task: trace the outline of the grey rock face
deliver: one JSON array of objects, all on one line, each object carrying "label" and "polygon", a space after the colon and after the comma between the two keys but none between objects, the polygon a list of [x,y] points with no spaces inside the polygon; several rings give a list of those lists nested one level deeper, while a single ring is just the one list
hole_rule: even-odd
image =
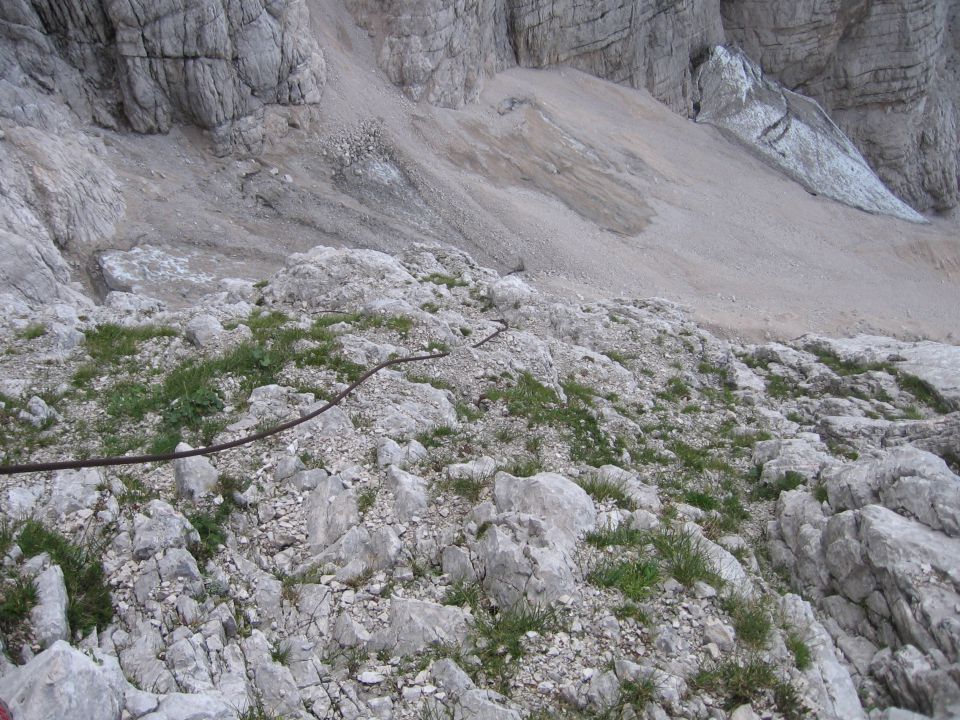
[{"label": "grey rock face", "polygon": [[325,66],[321,50],[307,32],[309,13],[303,0],[229,2],[213,0],[184,4],[175,1],[116,3],[88,0],[73,2],[68,13],[48,0],[23,1],[5,5],[0,14],[0,29],[16,40],[16,58],[26,74],[39,79],[45,88],[58,88],[81,116],[112,127],[124,122],[140,133],[166,132],[174,122],[185,121],[212,131],[217,148],[226,151],[235,146],[257,149],[262,139],[262,115],[265,104],[317,104],[325,81]]},{"label": "grey rock face", "polygon": [[62,641],[57,641],[51,647],[34,657],[31,661],[0,678],[0,693],[18,720],[47,720],[51,718],[81,717],[96,720],[115,720],[120,717],[124,702],[124,680],[116,661],[103,656],[99,665],[86,655]]},{"label": "grey rock face", "polygon": [[502,471],[496,477],[494,495],[497,508],[503,512],[517,512],[531,515],[559,530],[572,546],[578,536],[595,526],[596,510],[592,499],[579,485],[556,473],[541,473],[529,478],[516,478]]},{"label": "grey rock face", "polygon": [[199,535],[186,518],[166,502],[159,500],[153,500],[144,508],[145,514],[136,514],[133,523],[133,555],[135,559],[144,560],[167,548],[183,548],[192,543],[199,542]]},{"label": "grey rock face", "polygon": [[398,598],[391,601],[389,627],[380,635],[374,639],[374,645],[380,648],[386,648],[398,655],[409,655],[420,651],[431,645],[464,644],[467,637],[470,615],[462,609],[423,601]]},{"label": "grey rock face", "polygon": [[738,0],[722,0],[723,23],[729,39],[739,44],[765,71],[791,89],[816,98],[862,150],[880,177],[899,197],[919,209],[954,207],[958,199],[958,137],[955,57],[957,52],[955,21],[951,26],[950,17],[956,6],[947,0],[921,0],[905,3],[894,0],[828,0],[821,2],[772,3]]},{"label": "grey rock face", "polygon": [[673,109],[686,113],[691,107],[690,60],[723,37],[718,0],[684,0],[666,3],[643,0],[638,2],[550,3],[539,0],[434,0],[416,6],[403,0],[382,3],[353,0],[349,4],[360,23],[381,29],[379,62],[392,81],[402,86],[409,96],[447,107],[458,107],[477,98],[481,89],[483,76],[510,66],[539,67],[566,64],[613,81],[647,89]]},{"label": "grey rock face", "polygon": [[[189,500],[195,500],[201,496],[210,492],[216,487],[218,480],[218,472],[204,456],[194,456],[173,461],[176,485],[178,496]],[[181,452],[193,449],[189,444],[180,442],[176,448],[176,452]]]},{"label": "grey rock face", "polygon": [[46,648],[58,640],[69,640],[70,630],[66,615],[68,600],[63,573],[59,566],[53,565],[38,575],[34,581],[37,592],[37,603],[31,612],[31,622],[34,632],[41,647]]},{"label": "grey rock face", "polygon": [[742,52],[719,46],[711,50],[708,59],[697,68],[695,79],[699,110],[695,120],[718,127],[812,192],[873,213],[886,214],[915,222],[923,222],[923,218],[891,193],[874,173],[854,145],[815,101],[786,89],[764,77],[760,67]]}]

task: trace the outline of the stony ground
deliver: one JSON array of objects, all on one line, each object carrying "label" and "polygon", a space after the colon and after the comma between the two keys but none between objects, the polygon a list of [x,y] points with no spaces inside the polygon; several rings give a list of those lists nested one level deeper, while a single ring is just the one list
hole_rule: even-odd
[{"label": "stony ground", "polygon": [[277,436],[210,457],[127,467],[0,476],[0,694],[18,718],[398,718],[870,718],[949,717],[960,709],[960,577],[955,559],[960,551],[960,422],[956,347],[865,338],[845,342],[805,336],[793,345],[734,346],[714,338],[666,302],[620,299],[571,305],[534,291],[517,275],[501,277],[453,249],[415,245],[396,258],[370,251],[316,248],[264,282],[229,281],[188,310],[169,311],[147,296],[113,292],[102,306],[8,307],[0,326],[0,439],[3,464],[171,450],[231,440],[309,413],[375,364],[394,357],[450,350],[449,356],[385,369],[331,410]]}]

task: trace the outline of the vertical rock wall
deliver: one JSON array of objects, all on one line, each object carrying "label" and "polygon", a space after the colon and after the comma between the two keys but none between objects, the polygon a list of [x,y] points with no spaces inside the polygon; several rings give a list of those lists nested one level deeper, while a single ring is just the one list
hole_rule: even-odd
[{"label": "vertical rock wall", "polygon": [[824,2],[771,3],[752,0],[724,0],[722,6],[724,23],[729,39],[741,45],[768,73],[790,88],[818,99],[857,144],[878,174],[896,194],[920,210],[949,208],[957,205],[960,165],[957,105],[960,92],[957,74],[960,3],[953,0],[828,0]]},{"label": "vertical rock wall", "polygon": [[323,54],[307,29],[308,14],[304,0],[173,0],[110,2],[103,0],[11,0],[0,7],[0,38],[4,39],[0,77],[24,76],[44,89],[60,92],[81,118],[107,126],[127,123],[138,132],[164,132],[176,121],[189,122],[211,131],[218,151],[238,146],[255,149],[263,138],[259,119],[266,104],[306,104],[319,102],[325,78]]}]

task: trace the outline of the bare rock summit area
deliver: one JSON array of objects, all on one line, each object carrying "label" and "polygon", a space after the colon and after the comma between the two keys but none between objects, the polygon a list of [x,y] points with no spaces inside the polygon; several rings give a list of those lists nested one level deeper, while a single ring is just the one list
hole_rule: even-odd
[{"label": "bare rock summit area", "polygon": [[0,717],[4,720],[801,720],[948,720],[960,717],[960,6],[956,0],[639,0],[584,3],[500,0],[7,0],[0,4]]}]

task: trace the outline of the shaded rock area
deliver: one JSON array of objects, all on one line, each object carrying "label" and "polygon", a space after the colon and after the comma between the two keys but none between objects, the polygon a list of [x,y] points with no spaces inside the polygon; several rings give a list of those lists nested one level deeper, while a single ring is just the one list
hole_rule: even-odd
[{"label": "shaded rock area", "polygon": [[[537,291],[516,274],[505,279],[450,247],[415,245],[400,255],[326,247],[296,255],[266,283],[248,291],[242,309],[229,293],[213,293],[194,307],[171,311],[142,294],[95,308],[71,324],[82,337],[52,365],[38,361],[60,342],[53,334],[23,334],[22,325],[49,315],[0,318],[0,376],[8,378],[0,412],[0,459],[3,463],[189,447],[237,439],[256,428],[304,416],[383,356],[449,348],[448,357],[383,370],[328,412],[278,435],[219,454],[172,463],[21,475],[0,479],[0,696],[19,718],[66,717],[235,720],[242,718],[458,718],[591,717],[782,718],[953,717],[958,709],[960,498],[952,385],[926,367],[952,368],[948,347],[897,345],[894,358],[884,338],[741,345],[720,340],[662,301],[625,299],[569,303]],[[51,414],[38,426],[22,411],[40,396]],[[880,362],[852,348],[887,347]]]}]

